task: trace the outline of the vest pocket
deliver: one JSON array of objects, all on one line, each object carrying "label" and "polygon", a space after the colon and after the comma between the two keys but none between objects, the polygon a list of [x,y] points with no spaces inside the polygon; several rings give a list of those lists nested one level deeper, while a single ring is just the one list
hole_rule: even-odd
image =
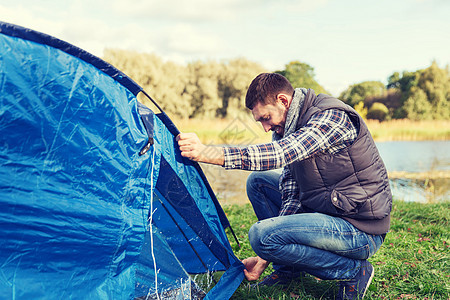
[{"label": "vest pocket", "polygon": [[330,196],[331,196],[331,202],[333,205],[338,211],[340,213],[345,216],[349,216],[354,215],[358,213],[359,207],[358,203],[345,196],[345,195],[335,190],[333,190]]}]

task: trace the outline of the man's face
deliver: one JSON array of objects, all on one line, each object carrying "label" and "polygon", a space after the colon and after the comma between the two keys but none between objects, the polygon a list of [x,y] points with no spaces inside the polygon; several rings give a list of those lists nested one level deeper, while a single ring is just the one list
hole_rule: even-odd
[{"label": "man's face", "polygon": [[289,103],[277,98],[275,104],[267,104],[257,103],[252,110],[253,117],[258,123],[259,121],[267,133],[269,130],[274,131],[281,136],[284,134],[284,130]]}]

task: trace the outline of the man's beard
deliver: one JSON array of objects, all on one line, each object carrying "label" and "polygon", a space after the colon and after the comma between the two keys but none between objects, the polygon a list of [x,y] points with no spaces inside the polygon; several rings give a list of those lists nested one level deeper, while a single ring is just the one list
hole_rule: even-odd
[{"label": "man's beard", "polygon": [[277,133],[278,135],[282,136],[284,133],[284,126],[282,125],[278,125],[274,126],[270,129],[273,131]]}]

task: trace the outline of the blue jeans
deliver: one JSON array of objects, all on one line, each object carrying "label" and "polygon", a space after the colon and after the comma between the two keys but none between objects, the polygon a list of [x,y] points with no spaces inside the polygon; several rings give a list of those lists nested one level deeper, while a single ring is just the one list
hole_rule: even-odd
[{"label": "blue jeans", "polygon": [[379,248],[383,242],[382,236],[368,234],[358,229],[344,219],[319,213],[306,213],[284,216],[278,216],[278,212],[281,206],[281,194],[278,187],[278,183],[281,170],[273,171],[263,171],[251,173],[247,181],[247,193],[259,221],[253,225],[249,232],[249,241],[256,254],[262,258],[273,263],[274,269],[280,272],[291,273],[306,272],[322,279],[336,279],[341,280],[355,277],[362,261],[372,256]]}]

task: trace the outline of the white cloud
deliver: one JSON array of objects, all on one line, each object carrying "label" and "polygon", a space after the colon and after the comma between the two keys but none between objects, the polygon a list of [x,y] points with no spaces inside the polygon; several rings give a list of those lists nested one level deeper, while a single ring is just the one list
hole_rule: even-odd
[{"label": "white cloud", "polygon": [[75,27],[71,26],[65,26],[63,30],[63,34],[66,39],[80,47],[97,55],[101,56],[103,52],[104,48],[116,48],[141,51],[144,52],[151,52],[155,50],[152,41],[155,38],[152,32],[134,23],[130,23],[123,26],[113,27],[99,20],[85,19],[77,19],[76,23],[81,25]]},{"label": "white cloud", "polygon": [[435,58],[444,66],[448,63],[449,44],[445,30],[449,24],[446,12],[450,2],[445,0],[413,0],[407,8],[400,2],[377,4],[348,0],[345,6],[334,1],[324,0],[192,0],[188,1],[170,0],[61,0],[22,0],[18,1],[0,0],[0,20],[13,23],[49,34],[71,43],[101,57],[105,47],[152,52],[163,58],[180,63],[196,60],[222,60],[240,56],[260,63],[271,70],[282,69],[289,61],[298,60],[309,64],[315,68],[318,82],[333,93],[338,93],[349,84],[372,78],[384,78],[390,75],[392,70],[413,70],[418,64],[422,65]]},{"label": "white cloud", "polygon": [[0,6],[0,20],[25,27],[48,34],[73,44],[95,55],[99,56],[103,56],[103,51],[106,47],[126,49],[132,49],[145,52],[150,52],[154,51],[155,35],[151,30],[132,22],[128,22],[115,26],[100,18],[93,18],[83,14],[81,8],[72,6],[70,14],[62,12],[54,15],[51,19],[44,13],[38,9],[28,6],[19,5],[11,7]]},{"label": "white cloud", "polygon": [[59,22],[41,17],[32,10],[27,7],[20,5],[13,7],[7,7],[0,4],[0,18],[2,21],[18,25],[36,30],[45,33],[56,36],[61,34],[61,27]]},{"label": "white cloud", "polygon": [[[208,29],[202,29],[189,23],[173,22],[159,24],[156,29],[150,21],[129,18],[124,16],[123,11],[131,14],[140,12],[144,14],[150,9],[163,10],[171,11],[174,17],[179,14],[184,14],[184,18],[193,17],[199,13],[193,8],[186,4],[182,5],[175,5],[174,1],[163,2],[163,6],[158,8],[157,1],[139,1],[132,5],[119,0],[114,3],[116,11],[107,10],[104,0],[93,2],[89,11],[104,9],[95,16],[85,12],[88,2],[84,0],[78,0],[69,4],[67,8],[70,12],[53,14],[42,7],[31,5],[0,6],[0,19],[54,36],[86,50],[98,56],[102,56],[105,48],[117,48],[135,50],[143,52],[156,52],[163,57],[180,61],[182,56],[188,56],[184,60],[193,58],[200,59],[204,57],[212,56],[223,48],[224,43],[220,37]],[[215,6],[204,0],[195,0],[195,5],[206,5],[210,9]]]},{"label": "white cloud", "polygon": [[164,47],[167,51],[188,54],[205,54],[210,55],[220,51],[223,46],[223,41],[217,36],[213,34],[196,30],[193,26],[186,24],[178,24],[168,28],[164,38]]},{"label": "white cloud", "polygon": [[213,1],[209,0],[194,0],[186,1],[168,0],[164,1],[154,0],[136,0],[131,4],[128,2],[119,0],[115,0],[111,6],[111,11],[134,18],[162,19],[171,20],[200,22],[198,21],[222,20],[233,19],[241,4],[240,5],[238,0],[217,0]]},{"label": "white cloud", "polygon": [[270,6],[273,11],[281,10],[287,13],[300,13],[311,12],[319,9],[327,4],[328,0],[316,0],[312,1],[308,0],[294,0],[296,1],[288,0],[278,0],[276,1],[270,2]]},{"label": "white cloud", "polygon": [[317,0],[313,1],[307,0],[268,0],[264,1],[256,0],[249,0],[245,1],[239,0],[192,0],[188,1],[170,0],[135,0],[131,2],[120,0],[114,0],[110,6],[111,13],[118,14],[131,18],[165,20],[200,23],[198,22],[212,22],[231,21],[240,19],[244,19],[250,16],[256,16],[263,20],[273,14],[287,14],[314,11],[324,6],[329,0]]}]

